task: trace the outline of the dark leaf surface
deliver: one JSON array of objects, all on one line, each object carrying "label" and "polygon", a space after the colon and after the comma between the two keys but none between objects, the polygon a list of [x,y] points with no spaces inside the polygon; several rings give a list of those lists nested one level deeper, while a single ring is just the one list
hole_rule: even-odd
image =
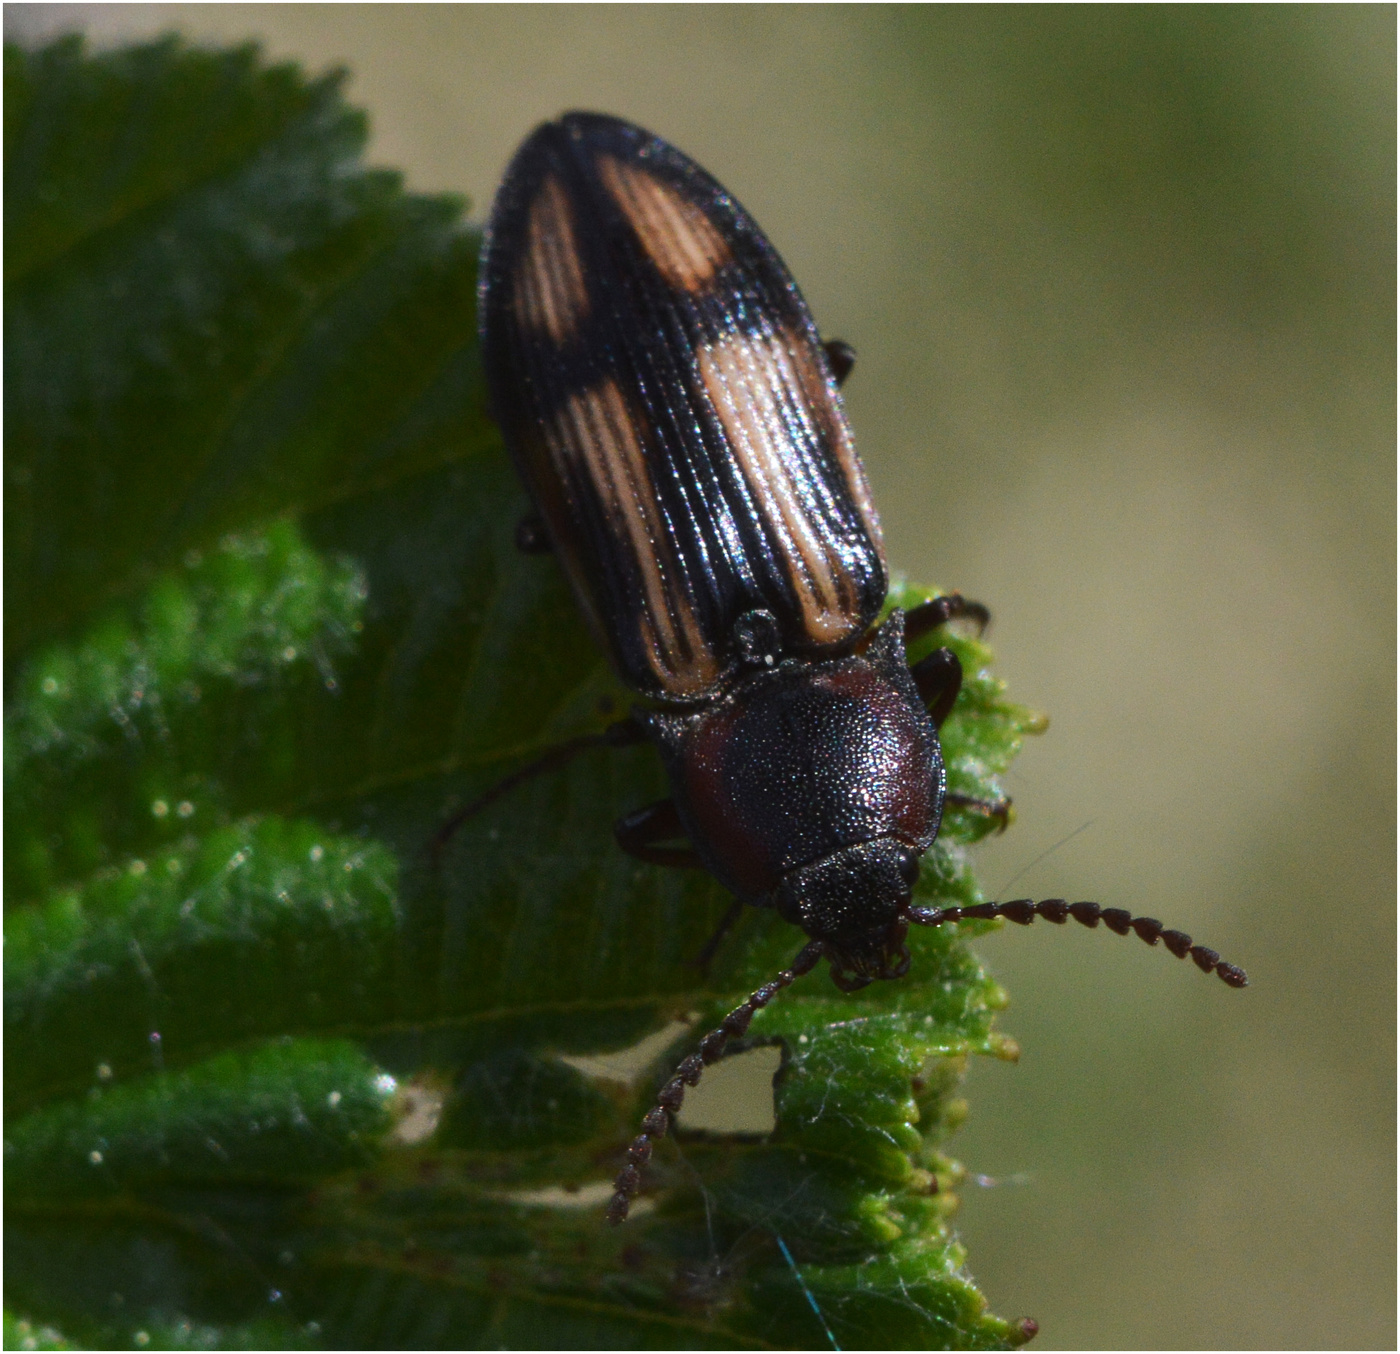
[{"label": "dark leaf surface", "polygon": [[[358,167],[364,121],[341,102],[335,78],[311,81],[250,51],[192,52],[170,42],[94,56],[68,42],[6,57],[7,622],[6,1135],[7,1343],[191,1347],[811,1347],[827,1340],[806,1293],[843,1347],[1002,1347],[1022,1333],[985,1313],[948,1223],[961,1170],[944,1152],[964,1058],[1012,1051],[991,1026],[1003,997],[955,932],[921,932],[910,978],[844,998],[818,973],[755,1019],[747,1041],[781,1048],[772,1135],[686,1134],[658,1150],[645,1199],[627,1228],[604,1229],[600,1206],[628,1136],[689,1033],[632,1084],[583,1073],[569,1058],[624,1049],[674,1019],[710,1020],[792,958],[802,937],[769,915],[748,915],[705,979],[689,964],[727,904],[705,875],[641,866],[615,849],[612,819],[663,792],[654,751],[597,749],[515,787],[442,843],[438,831],[456,809],[563,738],[599,731],[625,707],[549,559],[518,555],[512,533],[524,501],[483,410],[474,339],[475,238],[457,224],[458,203],[404,195],[393,178]],[[944,737],[954,788],[989,795],[1035,717],[1005,701],[980,643],[946,634],[970,675]],[[966,854],[988,820],[952,813],[920,884],[924,902],[978,901]]]}]

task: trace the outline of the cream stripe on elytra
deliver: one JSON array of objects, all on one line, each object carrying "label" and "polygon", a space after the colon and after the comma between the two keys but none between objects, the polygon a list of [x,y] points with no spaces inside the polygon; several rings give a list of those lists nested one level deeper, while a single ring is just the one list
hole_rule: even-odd
[{"label": "cream stripe on elytra", "polygon": [[839,401],[831,392],[826,371],[818,369],[818,357],[811,344],[791,332],[779,331],[779,340],[794,362],[808,407],[814,409],[829,433],[831,445],[858,513],[883,563],[884,559],[883,534],[864,472],[856,452],[852,435]]},{"label": "cream stripe on elytra", "polygon": [[546,434],[552,454],[560,461],[581,460],[611,521],[621,526],[641,578],[645,596],[638,620],[640,637],[661,687],[675,697],[692,697],[713,686],[720,672],[714,654],[707,646],[689,601],[667,586],[660,562],[667,538],[642,447],[617,382],[609,378],[597,386],[574,394]]},{"label": "cream stripe on elytra", "polygon": [[599,175],[631,225],[649,257],[670,284],[693,292],[704,286],[731,257],[728,246],[703,212],[645,169],[605,155],[598,162]]},{"label": "cream stripe on elytra", "polygon": [[795,441],[814,448],[818,443],[801,386],[788,353],[777,339],[735,336],[698,349],[700,376],[761,512],[766,504],[777,510],[765,513],[765,520],[785,556],[807,635],[820,644],[842,640],[862,627],[846,570],[815,534],[789,459]]},{"label": "cream stripe on elytra", "polygon": [[532,329],[545,332],[557,344],[563,343],[577,328],[588,307],[588,296],[581,269],[567,196],[556,177],[545,178],[528,214],[525,249],[520,275],[522,321]]}]

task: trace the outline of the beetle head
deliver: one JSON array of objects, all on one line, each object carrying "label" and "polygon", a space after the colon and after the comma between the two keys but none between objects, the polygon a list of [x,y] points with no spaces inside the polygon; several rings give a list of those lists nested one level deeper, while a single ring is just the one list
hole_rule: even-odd
[{"label": "beetle head", "polygon": [[831,960],[833,980],[845,990],[854,990],[877,978],[898,978],[908,970],[909,953],[904,943],[908,927],[907,912],[919,870],[919,853],[895,837],[887,836],[850,846],[792,871],[777,890],[774,900],[779,915],[823,943]]}]

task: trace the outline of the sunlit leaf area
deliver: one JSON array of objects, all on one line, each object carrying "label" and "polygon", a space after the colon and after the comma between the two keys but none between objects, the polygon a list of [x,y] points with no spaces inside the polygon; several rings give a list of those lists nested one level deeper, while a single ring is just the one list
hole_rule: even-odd
[{"label": "sunlit leaf area", "polygon": [[[585,631],[554,562],[513,547],[524,500],[485,409],[475,341],[476,237],[458,199],[408,194],[394,174],[361,165],[366,126],[334,76],[313,80],[248,48],[192,50],[172,40],[92,54],[71,38],[5,57],[6,707],[5,1220],[7,1347],[1001,1348],[1024,1342],[1030,1328],[989,1315],[951,1224],[963,1169],[950,1153],[967,1058],[1016,1056],[992,1020],[1006,998],[965,944],[977,924],[919,933],[910,977],[846,997],[818,970],[756,1018],[739,1051],[777,1049],[771,1132],[686,1129],[660,1145],[632,1222],[603,1226],[608,1183],[659,1082],[704,1027],[789,961],[804,937],[752,910],[705,973],[692,963],[729,902],[708,876],[638,864],[615,848],[612,820],[664,792],[654,750],[599,748],[518,785],[446,837],[453,812],[563,739],[601,730],[627,703]],[[943,737],[952,789],[987,798],[1038,717],[1007,700],[981,641],[944,631],[915,650],[952,644],[969,676]],[[923,868],[921,903],[980,902],[967,851],[994,824],[954,810]],[[630,1077],[585,1061],[655,1036]],[[891,601],[906,606],[933,593],[902,584]]]}]

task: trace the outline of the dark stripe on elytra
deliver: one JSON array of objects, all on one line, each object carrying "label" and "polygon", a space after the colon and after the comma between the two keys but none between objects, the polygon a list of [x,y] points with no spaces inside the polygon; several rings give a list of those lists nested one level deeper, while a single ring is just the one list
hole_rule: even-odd
[{"label": "dark stripe on elytra", "polygon": [[[618,360],[620,336],[624,352],[635,327],[627,316],[614,317],[615,288],[596,285],[591,291],[589,312],[572,343],[558,346],[541,337],[513,333],[514,345],[530,374],[537,415],[547,420],[560,420],[573,396],[593,388],[611,374],[630,406],[634,424],[648,443],[649,462],[655,464],[659,427],[648,427],[637,373]],[[599,569],[607,606],[634,611],[643,604],[644,592],[640,568],[625,533],[595,489],[591,477],[581,470],[566,472],[572,497],[584,510],[578,519],[582,534],[593,541],[593,568]],[[688,533],[676,529],[690,514],[690,508],[669,490],[663,479],[654,482],[657,510],[669,529],[670,545],[682,554],[682,568],[662,567],[668,591],[675,594],[681,577],[701,582],[713,576],[710,567],[689,548]],[[578,230],[585,274],[591,279],[606,278],[598,256],[608,254],[606,237],[586,224]],[[649,672],[649,657],[634,626],[617,626],[612,632],[629,668]],[[703,632],[712,642],[717,636],[716,616],[705,595],[690,597],[683,591],[676,595],[694,608]],[[647,293],[663,292],[672,306],[678,299],[658,277]],[[672,373],[666,394],[674,397],[677,373]],[[591,223],[587,205],[576,212],[583,222]],[[599,361],[599,355],[612,351],[611,361]],[[659,542],[663,556],[672,552]]]},{"label": "dark stripe on elytra", "polygon": [[[655,414],[663,402],[668,417],[655,423],[653,437],[670,451],[673,464],[687,466],[689,481],[710,482],[708,512],[698,515],[664,478],[657,487],[660,505],[694,581],[711,584],[689,597],[707,634],[712,635],[737,602],[765,601],[777,607],[796,596],[788,575],[792,566],[765,527],[768,506],[755,499],[741,471],[722,450],[727,444],[722,426],[712,426],[710,455],[696,456],[686,424],[712,422],[694,358],[695,340],[717,342],[742,336],[764,344],[811,338],[808,324],[784,330],[772,324],[766,296],[754,305],[745,304],[754,293],[751,279],[741,300],[732,288],[727,295],[680,293],[655,275],[647,279],[628,278],[631,307],[647,316],[641,332],[671,329],[674,343],[643,347],[626,342],[639,328],[625,316],[618,325],[628,357],[641,350],[629,373],[608,362],[623,391],[638,397],[650,386],[663,398],[646,402]],[[794,442],[797,492],[832,552],[844,564],[855,612],[874,614],[883,590],[883,574],[872,561],[853,495],[842,491],[839,503],[828,482],[847,488],[830,441],[835,436],[829,411],[802,399],[800,378],[795,391],[782,390],[788,408],[794,393],[810,424]],[[586,332],[568,349],[554,353],[555,398],[541,404],[554,417],[567,405],[570,393],[594,385],[602,375],[595,354],[612,346],[605,341],[612,317],[600,302],[591,308]],[[716,514],[715,489],[745,547],[736,555],[726,552],[727,573],[740,574],[748,583],[720,591],[711,556],[722,548],[722,538],[707,540],[698,523]],[[732,466],[727,485],[715,486],[714,471]],[[684,372],[670,359],[681,350],[691,355]],[[749,566],[756,558],[764,562],[758,578]],[[643,381],[642,371],[649,367],[660,379]],[[657,371],[659,355],[670,371]],[[737,502],[748,511],[733,511]]]},{"label": "dark stripe on elytra", "polygon": [[[555,347],[558,367],[573,374],[566,382],[569,393],[588,385],[609,364],[596,362],[599,346],[607,337],[601,314],[603,303],[619,280],[642,289],[648,309],[655,315],[659,304],[690,315],[695,322],[684,335],[687,348],[698,342],[713,342],[733,332],[736,313],[777,314],[793,328],[804,328],[810,323],[791,279],[769,244],[717,184],[662,143],[651,142],[654,153],[639,163],[633,146],[629,159],[652,172],[657,180],[701,209],[727,243],[735,257],[719,267],[704,288],[688,293],[667,282],[596,170],[597,155],[622,151],[613,137],[602,138],[603,145],[567,146],[564,154],[541,157],[542,163],[530,176],[532,190],[512,203],[510,234],[515,252],[516,276],[510,280],[513,293],[524,260],[523,245],[528,212],[546,176],[553,172],[569,198],[590,305],[572,340],[557,346],[541,335],[541,342]],[[621,232],[629,242],[625,260],[615,259],[607,232]],[[556,413],[568,399],[566,391],[540,403],[540,413]],[[601,215],[608,223],[604,231],[594,223]],[[762,333],[761,322],[749,332]]]},{"label": "dark stripe on elytra", "polygon": [[[576,152],[536,154],[500,224],[508,263],[521,270],[529,208],[547,175],[553,173],[569,200],[589,304],[568,341],[557,346],[546,335],[524,332],[511,313],[494,316],[522,393],[535,408],[511,411],[527,421],[560,419],[571,398],[612,376],[647,439],[647,458],[655,469],[656,504],[682,567],[663,571],[669,591],[688,578],[685,592],[707,641],[720,653],[733,648],[723,623],[739,609],[765,603],[790,613],[794,592],[786,561],[751,490],[701,381],[696,348],[741,339],[767,343],[781,337],[815,345],[815,333],[795,286],[769,245],[723,194],[683,164],[647,162],[658,181],[702,209],[733,253],[701,289],[684,290],[667,283],[596,171],[596,145],[581,160]],[[884,589],[883,574],[835,455],[831,411],[804,400],[804,377],[796,372],[795,395],[811,425],[799,438],[795,488],[826,548],[843,563],[859,611],[876,610]],[[608,609],[635,609],[642,595],[639,569],[589,476],[567,474],[579,541],[602,588],[597,601]],[[645,673],[649,662],[631,626],[610,627],[626,668]],[[550,466],[537,465],[530,480],[547,479]],[[621,231],[622,244],[610,242],[610,232]]]}]

